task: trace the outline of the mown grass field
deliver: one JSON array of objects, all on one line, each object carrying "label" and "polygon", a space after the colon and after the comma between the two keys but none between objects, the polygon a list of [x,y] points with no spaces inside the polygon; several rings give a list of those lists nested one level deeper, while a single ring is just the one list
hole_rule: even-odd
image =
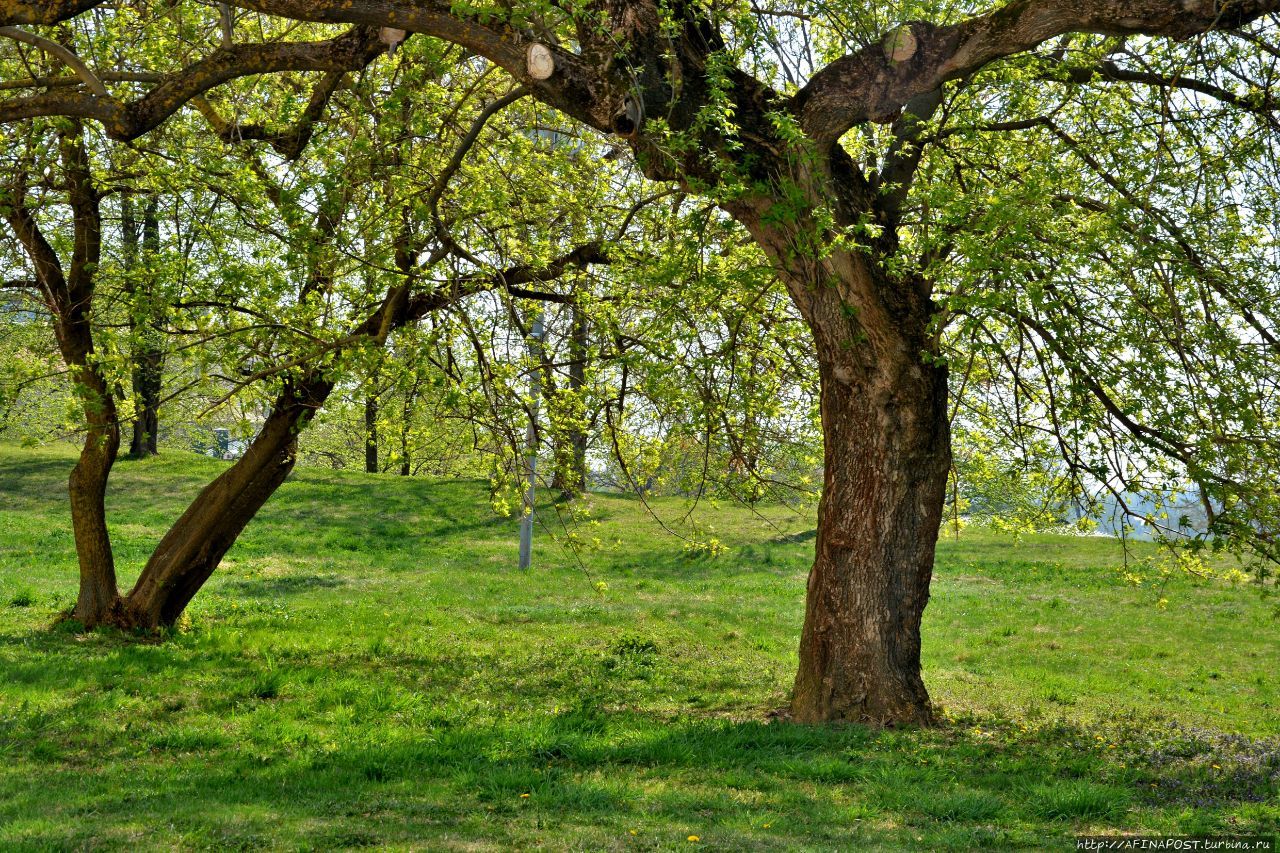
[{"label": "mown grass field", "polygon": [[[300,469],[254,522],[193,606],[184,629],[158,643],[104,632],[84,635],[54,621],[75,598],[75,562],[63,495],[70,450],[6,448],[0,459],[0,849],[334,848],[655,850],[1067,849],[1077,832],[1275,833],[1280,823],[1280,646],[1275,605],[1248,588],[1177,577],[1160,591],[1121,582],[1122,549],[1111,539],[1041,536],[1022,540],[972,530],[943,542],[925,629],[926,680],[948,723],[934,730],[872,731],[857,726],[802,727],[777,719],[792,678],[813,520],[781,509],[701,508],[695,517],[728,548],[718,557],[688,553],[632,499],[595,496],[580,560],[540,532],[533,571],[515,569],[515,521],[493,516],[482,482],[435,482]],[[166,524],[222,463],[171,452],[160,460],[118,463],[109,500],[122,581],[130,581]],[[657,501],[656,512],[674,525],[686,510],[680,501]]]}]

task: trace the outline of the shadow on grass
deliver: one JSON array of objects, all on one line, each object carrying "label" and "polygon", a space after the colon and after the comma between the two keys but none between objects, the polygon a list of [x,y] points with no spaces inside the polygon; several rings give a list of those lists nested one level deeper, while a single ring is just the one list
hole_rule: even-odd
[{"label": "shadow on grass", "polygon": [[[925,837],[933,849],[1036,845],[1080,830],[1132,825],[1131,809],[1160,805],[1180,808],[1194,799],[1152,800],[1146,790],[1195,790],[1199,829],[1214,828],[1213,808],[1258,800],[1259,790],[1202,784],[1195,758],[1148,772],[1127,771],[1092,748],[1093,732],[1062,726],[1027,733],[988,719],[985,737],[972,724],[928,731],[873,731],[857,726],[807,727],[784,722],[740,721],[609,711],[589,701],[552,714],[486,715],[473,705],[383,695],[375,688],[342,697],[368,723],[333,742],[301,732],[305,714],[289,714],[288,685],[258,671],[237,700],[238,732],[226,733],[213,723],[137,718],[134,746],[82,767],[79,744],[59,744],[56,732],[44,730],[7,751],[13,773],[24,773],[31,784],[0,805],[12,833],[24,815],[94,815],[93,831],[108,840],[141,824],[164,823],[189,841],[264,847],[296,832],[319,846],[437,842],[466,847],[533,843],[536,829],[552,832],[563,846],[614,846],[636,831],[665,847],[692,833],[719,849],[770,849],[803,838],[806,846],[918,845]],[[76,841],[75,830],[51,822],[17,837],[28,842],[54,844]],[[6,735],[28,734],[12,724]]]},{"label": "shadow on grass", "polygon": [[221,589],[250,597],[270,597],[295,595],[321,589],[330,589],[350,585],[347,579],[333,575],[304,574],[230,581],[222,583]]},{"label": "shadow on grass", "polygon": [[788,534],[780,535],[769,540],[772,544],[792,544],[812,541],[816,539],[817,533],[816,529],[809,530]]}]

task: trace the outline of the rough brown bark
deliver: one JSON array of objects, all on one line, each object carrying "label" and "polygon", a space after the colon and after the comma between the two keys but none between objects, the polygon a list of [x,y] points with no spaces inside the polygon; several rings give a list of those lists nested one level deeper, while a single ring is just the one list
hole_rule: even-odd
[{"label": "rough brown bark", "polygon": [[[825,466],[814,564],[808,581],[806,614],[791,708],[792,717],[801,722],[850,721],[880,725],[929,724],[933,718],[921,673],[920,624],[928,593],[950,462],[946,369],[938,361],[930,324],[935,310],[927,279],[890,272],[896,247],[892,234],[860,250],[835,248],[824,254],[800,250],[821,231],[803,215],[783,225],[768,201],[731,209],[773,259],[813,337],[820,373]],[[855,172],[855,168],[838,149],[819,169],[793,172],[790,178],[813,199],[826,199],[844,227],[876,209],[877,193]]]},{"label": "rough brown bark", "polygon": [[821,366],[825,474],[819,513],[815,560],[808,582],[807,607],[791,709],[794,719],[803,722],[846,720],[878,724],[931,723],[930,701],[921,676],[921,619],[927,600],[950,460],[945,368],[909,362],[885,368],[873,383],[843,381],[827,363]]}]

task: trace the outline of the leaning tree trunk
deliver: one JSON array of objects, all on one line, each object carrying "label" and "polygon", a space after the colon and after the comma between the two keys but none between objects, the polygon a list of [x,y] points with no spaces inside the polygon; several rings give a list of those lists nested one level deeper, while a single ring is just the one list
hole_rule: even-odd
[{"label": "leaning tree trunk", "polygon": [[815,561],[808,582],[807,607],[792,703],[792,717],[801,722],[847,720],[879,724],[930,723],[930,702],[921,675],[921,619],[928,597],[949,465],[949,441],[945,368],[916,363],[887,366],[874,383],[846,382],[826,363],[821,368],[825,475],[819,514]]},{"label": "leaning tree trunk", "polygon": [[332,389],[332,383],[314,378],[298,390],[288,389],[280,396],[258,435],[250,444],[243,456],[199,494],[156,548],[125,603],[126,619],[135,627],[150,628],[173,625],[251,519],[286,478],[296,462],[297,434],[304,423],[323,403]]}]

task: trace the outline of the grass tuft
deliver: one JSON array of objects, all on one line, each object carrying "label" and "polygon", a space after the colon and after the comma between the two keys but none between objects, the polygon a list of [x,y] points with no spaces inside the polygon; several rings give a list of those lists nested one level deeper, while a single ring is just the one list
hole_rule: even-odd
[{"label": "grass tuft", "polygon": [[8,607],[15,608],[26,608],[36,604],[36,597],[34,592],[27,588],[19,590],[12,595],[8,602]]},{"label": "grass tuft", "polygon": [[1114,819],[1123,813],[1131,798],[1128,791],[1112,786],[1081,780],[1069,780],[1034,787],[1027,792],[1026,796],[1031,814],[1054,820],[1085,820]]}]

